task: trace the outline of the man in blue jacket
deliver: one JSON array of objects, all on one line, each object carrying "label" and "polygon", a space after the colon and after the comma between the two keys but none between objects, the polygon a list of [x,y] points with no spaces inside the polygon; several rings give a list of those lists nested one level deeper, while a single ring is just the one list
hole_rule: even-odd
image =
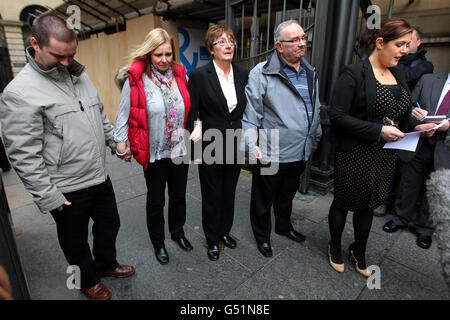
[{"label": "man in blue jacket", "polygon": [[[258,249],[266,257],[272,256],[272,249],[270,244],[271,222],[270,210],[273,203],[275,218],[275,232],[298,242],[305,241],[305,236],[294,230],[290,219],[292,210],[292,201],[298,188],[301,174],[305,168],[305,164],[317,147],[321,136],[321,131],[319,111],[320,106],[317,77],[314,68],[304,59],[307,37],[302,27],[293,19],[280,24],[275,31],[276,51],[264,61],[251,70],[246,88],[247,106],[242,119],[244,149],[250,159],[259,159],[253,170],[250,215],[252,227]],[[278,169],[275,174],[268,169],[274,167]]]}]

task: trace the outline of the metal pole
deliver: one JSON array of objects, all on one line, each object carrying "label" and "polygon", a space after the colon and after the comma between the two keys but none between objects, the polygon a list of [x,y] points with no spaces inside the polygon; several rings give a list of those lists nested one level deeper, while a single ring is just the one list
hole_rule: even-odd
[{"label": "metal pole", "polygon": [[301,22],[302,14],[303,4],[303,0],[300,0],[299,16],[299,24],[302,25]]},{"label": "metal pole", "polygon": [[[364,15],[361,15],[361,17],[358,31],[357,40],[357,46],[355,48],[355,53],[359,56],[357,57],[361,57],[360,54],[360,46],[362,34],[364,19],[365,21]],[[354,60],[354,58],[352,62],[356,62]]]},{"label": "metal pole", "polygon": [[392,14],[393,4],[394,6],[394,0],[390,0],[388,12],[388,18],[391,18]]},{"label": "metal pole", "polygon": [[259,55],[261,55],[263,46],[262,44],[263,42],[263,37],[264,35],[262,31],[259,39]]},{"label": "metal pole", "polygon": [[[330,81],[330,93],[333,92],[333,88],[341,70],[344,64],[344,59],[346,48],[350,45],[348,41],[349,26],[349,21],[351,5],[352,0],[342,0],[337,3],[335,14],[335,18],[338,20],[334,23],[335,29],[335,41],[333,41],[332,50],[333,53],[331,63],[331,69],[329,81]],[[351,47],[353,48],[354,43],[351,43]]]},{"label": "metal pole", "polygon": [[357,1],[352,1],[350,5],[349,25],[347,34],[347,38],[348,44],[344,51],[344,55],[342,63],[343,63],[342,67],[346,65],[351,63],[355,46],[355,42],[356,38],[358,21],[359,5]]},{"label": "metal pole", "polygon": [[286,0],[283,0],[283,5],[282,18],[282,22],[284,22],[286,18]]},{"label": "metal pole", "polygon": [[225,21],[226,27],[234,31],[233,28],[233,13],[232,15],[233,10],[231,6],[231,0],[225,0]]},{"label": "metal pole", "polygon": [[[329,6],[333,4],[327,0],[317,0],[316,5],[315,19],[314,23],[315,25],[313,33],[313,38],[314,40],[312,44],[311,61],[312,65],[314,65],[320,74],[325,69],[323,65],[324,60],[323,53],[325,48],[326,38],[326,28],[327,24],[320,21],[325,18],[327,22]],[[323,84],[325,80],[319,73],[319,78]],[[321,85],[319,92],[323,93],[327,90],[323,90]]]},{"label": "metal pole", "polygon": [[[252,57],[256,57],[258,52],[258,44],[256,40],[256,38],[258,35],[259,30],[258,15],[258,1],[254,0],[253,15],[252,23],[251,28],[250,56]],[[251,67],[252,69],[256,64],[256,58],[252,58],[250,61]]]},{"label": "metal pole", "polygon": [[245,20],[244,22],[245,12],[244,2],[242,5],[241,26],[241,59],[243,59],[244,51],[244,26]]},{"label": "metal pole", "polygon": [[269,49],[270,31],[271,11],[271,0],[269,0],[268,3],[268,7],[267,30],[266,50],[267,52]]},{"label": "metal pole", "polygon": [[[310,0],[309,4],[308,9],[307,13],[308,11],[307,24],[308,26],[311,25],[311,20],[313,15],[312,14],[313,10],[312,6],[312,2]],[[316,6],[317,8],[317,3]],[[315,19],[315,16],[314,17]]]}]

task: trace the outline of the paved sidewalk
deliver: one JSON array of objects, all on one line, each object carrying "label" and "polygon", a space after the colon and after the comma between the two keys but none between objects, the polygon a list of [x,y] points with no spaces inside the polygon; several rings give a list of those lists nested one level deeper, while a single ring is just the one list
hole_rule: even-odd
[{"label": "paved sidewalk", "polygon": [[[235,218],[231,235],[238,239],[238,248],[222,250],[219,261],[213,262],[207,258],[201,221],[201,198],[197,165],[190,165],[187,192],[187,217],[185,233],[195,248],[192,252],[184,252],[171,240],[166,225],[166,245],[170,258],[170,264],[163,266],[156,261],[146,227],[145,209],[146,189],[142,169],[134,160],[130,165],[114,157],[108,156],[107,166],[114,186],[121,219],[121,226],[117,242],[118,259],[120,263],[131,264],[136,267],[136,275],[127,279],[104,278],[104,283],[113,293],[112,299],[136,300],[145,299],[208,299],[252,300],[343,299],[389,299],[448,300],[450,296],[442,276],[435,241],[429,250],[423,250],[415,244],[416,237],[411,231],[402,230],[390,235],[380,230],[389,217],[375,218],[368,244],[366,260],[369,265],[378,265],[381,270],[381,289],[369,290],[363,277],[358,274],[346,259],[344,274],[338,274],[328,265],[326,252],[329,235],[327,216],[332,197],[331,193],[324,196],[305,196],[295,200],[292,218],[294,227],[308,237],[302,245],[273,233],[271,241],[274,253],[273,258],[265,258],[258,251],[252,234],[249,217],[251,174],[242,171],[237,188]],[[68,266],[57,241],[56,226],[51,216],[40,213],[14,172],[2,173],[13,221],[17,233],[16,240],[32,298],[37,300],[56,299],[85,300],[84,296],[77,290],[67,290],[66,282],[69,276],[66,272]],[[343,248],[347,248],[354,239],[350,213],[343,237]]]}]

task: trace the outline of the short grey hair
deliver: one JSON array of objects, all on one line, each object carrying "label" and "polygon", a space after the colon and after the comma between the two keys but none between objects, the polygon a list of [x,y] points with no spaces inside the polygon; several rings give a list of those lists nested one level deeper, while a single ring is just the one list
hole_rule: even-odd
[{"label": "short grey hair", "polygon": [[296,24],[300,26],[301,27],[298,21],[296,20],[288,20],[279,24],[276,29],[274,33],[274,39],[275,43],[277,41],[283,40],[282,37],[282,33],[284,29],[288,26],[292,24]]}]

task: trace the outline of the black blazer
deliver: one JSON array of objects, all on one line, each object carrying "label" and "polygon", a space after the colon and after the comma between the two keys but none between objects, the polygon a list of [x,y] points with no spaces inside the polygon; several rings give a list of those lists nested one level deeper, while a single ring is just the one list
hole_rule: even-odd
[{"label": "black blazer", "polygon": [[[357,144],[362,143],[372,144],[378,141],[382,126],[382,119],[375,118],[372,114],[373,105],[376,98],[376,79],[370,63],[368,59],[364,59],[358,63],[346,66],[342,72],[336,83],[330,105],[329,113],[335,139],[337,149],[344,151],[349,150]],[[398,83],[410,93],[403,69],[403,66],[399,65],[389,69],[396,78]],[[415,123],[411,118],[411,106],[409,111],[399,119],[399,129],[404,132],[411,130]]]},{"label": "black blazer", "polygon": [[202,129],[204,131],[210,128],[225,129],[237,129],[242,127],[241,121],[247,102],[245,92],[245,87],[247,83],[249,71],[239,66],[232,64],[237,101],[237,107],[230,113],[227,106],[227,102],[221,88],[219,80],[212,61],[207,64],[192,71],[189,76],[188,89],[190,94],[191,104],[190,116],[192,123],[199,117],[202,122]]},{"label": "black blazer", "polygon": [[[198,117],[202,122],[202,135],[209,129],[218,129],[221,131],[223,140],[223,163],[227,162],[229,157],[237,160],[240,141],[233,136],[233,141],[227,141],[226,129],[232,129],[234,130],[242,128],[242,117],[247,103],[247,99],[245,93],[245,88],[247,84],[249,71],[239,66],[232,64],[237,101],[237,105],[230,114],[226,99],[221,88],[218,76],[215,69],[212,60],[206,65],[198,68],[190,72],[188,84],[191,102],[190,117],[189,121],[193,129],[193,123]],[[212,137],[212,141],[205,141],[204,139],[200,142],[203,150],[216,139]],[[191,145],[192,159],[197,158],[194,154],[196,149],[193,143]],[[227,152],[227,146],[233,145],[233,155]]]}]

